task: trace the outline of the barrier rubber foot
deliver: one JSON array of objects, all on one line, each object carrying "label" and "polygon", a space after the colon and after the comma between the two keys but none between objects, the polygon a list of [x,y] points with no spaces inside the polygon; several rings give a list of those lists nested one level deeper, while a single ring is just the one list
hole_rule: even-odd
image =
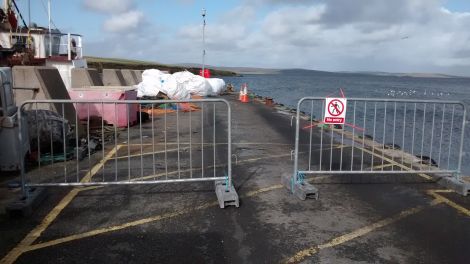
[{"label": "barrier rubber foot", "polygon": [[301,200],[312,199],[318,200],[319,196],[318,189],[311,184],[307,182],[297,183],[293,183],[293,179],[291,175],[286,174],[281,177],[281,184],[289,190],[290,192]]},{"label": "barrier rubber foot", "polygon": [[18,199],[7,205],[5,209],[8,214],[13,217],[16,216],[24,216],[22,217],[30,216],[32,213],[34,208],[39,206],[40,203],[46,198],[47,194],[45,188],[29,188],[27,197],[22,196]]},{"label": "barrier rubber foot", "polygon": [[219,207],[223,209],[227,206],[231,206],[232,205],[238,208],[239,206],[239,198],[237,193],[234,187],[232,186],[227,186],[226,182],[222,180],[223,181],[215,181],[215,189],[217,197],[219,203]]}]

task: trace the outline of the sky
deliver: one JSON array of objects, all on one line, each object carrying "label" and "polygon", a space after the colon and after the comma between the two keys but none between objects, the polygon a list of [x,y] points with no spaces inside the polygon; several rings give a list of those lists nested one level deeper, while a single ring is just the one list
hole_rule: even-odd
[{"label": "sky", "polygon": [[[470,0],[238,0],[176,0],[172,1],[154,0],[52,0],[52,21],[62,31],[82,34],[84,38],[84,55],[133,59],[165,63],[200,63],[202,59],[202,24],[201,9],[206,8],[206,63],[211,65],[276,68],[300,68],[331,71],[375,71],[443,73],[470,76]],[[47,0],[31,0],[31,21],[47,28]],[[16,0],[24,17],[28,22],[28,0]]]}]

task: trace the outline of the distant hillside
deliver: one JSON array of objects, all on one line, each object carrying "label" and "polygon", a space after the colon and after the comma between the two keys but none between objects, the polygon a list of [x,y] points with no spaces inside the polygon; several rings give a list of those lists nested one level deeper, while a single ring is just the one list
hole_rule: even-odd
[{"label": "distant hillside", "polygon": [[443,74],[435,73],[392,73],[388,72],[366,71],[338,71],[340,72],[323,71],[304,69],[286,69],[284,70],[280,70],[280,73],[299,74],[319,74],[324,75],[333,74],[337,75],[338,74],[350,74],[357,75],[380,76],[401,77],[424,78],[469,78],[467,77],[459,76]]},{"label": "distant hillside", "polygon": [[370,75],[379,76],[384,76],[401,77],[405,77],[424,78],[467,78],[467,77],[451,75],[446,74],[432,73],[393,73],[387,72],[367,71],[343,71],[339,73],[358,74]]},{"label": "distant hillside", "polygon": [[303,69],[298,68],[296,69],[288,69],[280,70],[280,73],[298,74],[319,74],[323,75],[330,74],[337,74],[337,72],[321,71],[317,70]]},{"label": "distant hillside", "polygon": [[[228,67],[220,66],[206,65],[207,68],[225,71],[234,72],[238,74],[279,74],[281,71],[281,69],[260,68],[252,67]],[[178,64],[174,64],[175,66],[182,67],[201,67],[201,64],[189,63],[180,63]]]},{"label": "distant hillside", "polygon": [[[328,74],[354,74],[376,76],[404,77],[425,78],[470,78],[468,77],[458,76],[435,73],[395,73],[375,71],[341,71],[337,72],[313,70],[309,69],[276,69],[268,68],[246,67],[229,67],[206,65],[206,67],[210,69],[213,76],[234,76],[247,74],[281,74],[285,73],[294,74],[319,74],[323,75]],[[104,68],[110,68],[119,69],[123,68],[145,70],[143,69],[155,68],[168,71],[171,73],[186,70],[198,75],[201,67],[201,64],[191,63],[167,64],[137,60],[110,58],[90,57],[86,57],[89,67],[96,68],[100,71]]]},{"label": "distant hillside", "polygon": [[[200,67],[184,67],[157,63],[145,61],[113,58],[87,57],[85,57],[87,61],[88,67],[97,69],[101,72],[104,68],[113,69],[129,69],[142,70],[154,68],[156,69],[168,71],[172,73],[180,71],[187,70],[195,74],[199,74]],[[235,76],[238,74],[234,72],[226,70],[211,69],[212,76]]]}]

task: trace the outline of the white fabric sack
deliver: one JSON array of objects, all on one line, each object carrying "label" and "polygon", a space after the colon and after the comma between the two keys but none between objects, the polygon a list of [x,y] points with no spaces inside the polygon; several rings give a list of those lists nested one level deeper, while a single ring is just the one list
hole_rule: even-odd
[{"label": "white fabric sack", "polygon": [[137,97],[150,96],[155,96],[161,91],[162,83],[162,78],[164,74],[160,71],[156,69],[148,69],[150,70],[145,70],[142,74],[142,82],[137,85]]},{"label": "white fabric sack", "polygon": [[210,84],[211,90],[211,94],[214,95],[219,95],[225,88],[225,82],[223,79],[217,78],[207,78],[206,81]]},{"label": "white fabric sack", "polygon": [[182,85],[177,82],[175,77],[170,74],[167,74],[162,76],[161,87],[161,91],[167,95],[170,99],[175,100],[185,100],[190,99],[190,94],[186,88]]},{"label": "white fabric sack", "polygon": [[189,92],[182,86],[177,83],[175,78],[171,75],[156,69],[145,70],[142,74],[142,82],[137,85],[137,97],[148,96],[156,96],[160,92],[165,93],[170,99],[177,100],[184,100],[190,98]]},{"label": "white fabric sack", "polygon": [[173,75],[177,81],[179,83],[183,83],[188,81],[195,75],[188,71],[182,71],[180,72],[173,73]]},{"label": "white fabric sack", "polygon": [[219,94],[225,88],[225,82],[221,79],[216,78],[206,79],[201,76],[193,74],[187,71],[178,72],[171,75],[156,69],[151,69],[143,71],[142,75],[142,82],[137,85],[137,97],[148,96],[156,96],[160,91],[166,94],[170,99],[177,100],[185,100],[190,99],[190,94],[202,96],[213,95]]},{"label": "white fabric sack", "polygon": [[134,87],[138,88],[137,89],[137,97],[150,96],[155,96],[159,93],[161,88],[161,84],[160,82],[150,81],[146,80],[148,81],[143,81]]},{"label": "white fabric sack", "polygon": [[181,72],[177,72],[173,74],[173,75],[178,83],[193,95],[206,96],[210,94],[211,94],[211,87],[207,81],[202,77],[198,75],[195,75],[187,71],[183,71]]},{"label": "white fabric sack", "polygon": [[156,78],[161,75],[165,74],[169,74],[161,71],[157,69],[146,69],[148,70],[144,70],[142,74],[142,80]]}]

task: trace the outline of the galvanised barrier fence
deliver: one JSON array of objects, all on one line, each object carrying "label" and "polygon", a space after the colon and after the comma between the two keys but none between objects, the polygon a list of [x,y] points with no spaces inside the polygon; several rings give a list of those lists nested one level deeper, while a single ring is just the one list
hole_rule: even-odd
[{"label": "galvanised barrier fence", "polygon": [[31,148],[29,158],[21,161],[21,175],[24,195],[28,195],[28,189],[36,187],[123,185],[175,183],[186,183],[208,181],[213,181],[221,209],[230,204],[239,207],[238,196],[232,184],[231,108],[228,102],[222,99],[199,99],[195,100],[125,100],[107,101],[85,100],[47,100],[27,101],[22,104],[20,110],[20,119],[27,119],[28,127],[21,126],[20,130],[27,130],[29,135],[26,139],[20,132],[20,141],[29,141]]},{"label": "galvanised barrier fence", "polygon": [[318,198],[318,191],[304,178],[308,175],[331,175],[335,174],[348,175],[360,174],[381,175],[415,174],[428,179],[446,179],[448,184],[460,190],[461,194],[468,195],[470,186],[460,179],[462,164],[466,118],[466,106],[461,102],[455,101],[348,98],[345,108],[346,116],[344,125],[330,125],[324,123],[326,98],[314,97],[306,97],[299,100],[297,109],[294,168],[293,175],[283,178],[283,183],[303,200],[309,197]]}]

